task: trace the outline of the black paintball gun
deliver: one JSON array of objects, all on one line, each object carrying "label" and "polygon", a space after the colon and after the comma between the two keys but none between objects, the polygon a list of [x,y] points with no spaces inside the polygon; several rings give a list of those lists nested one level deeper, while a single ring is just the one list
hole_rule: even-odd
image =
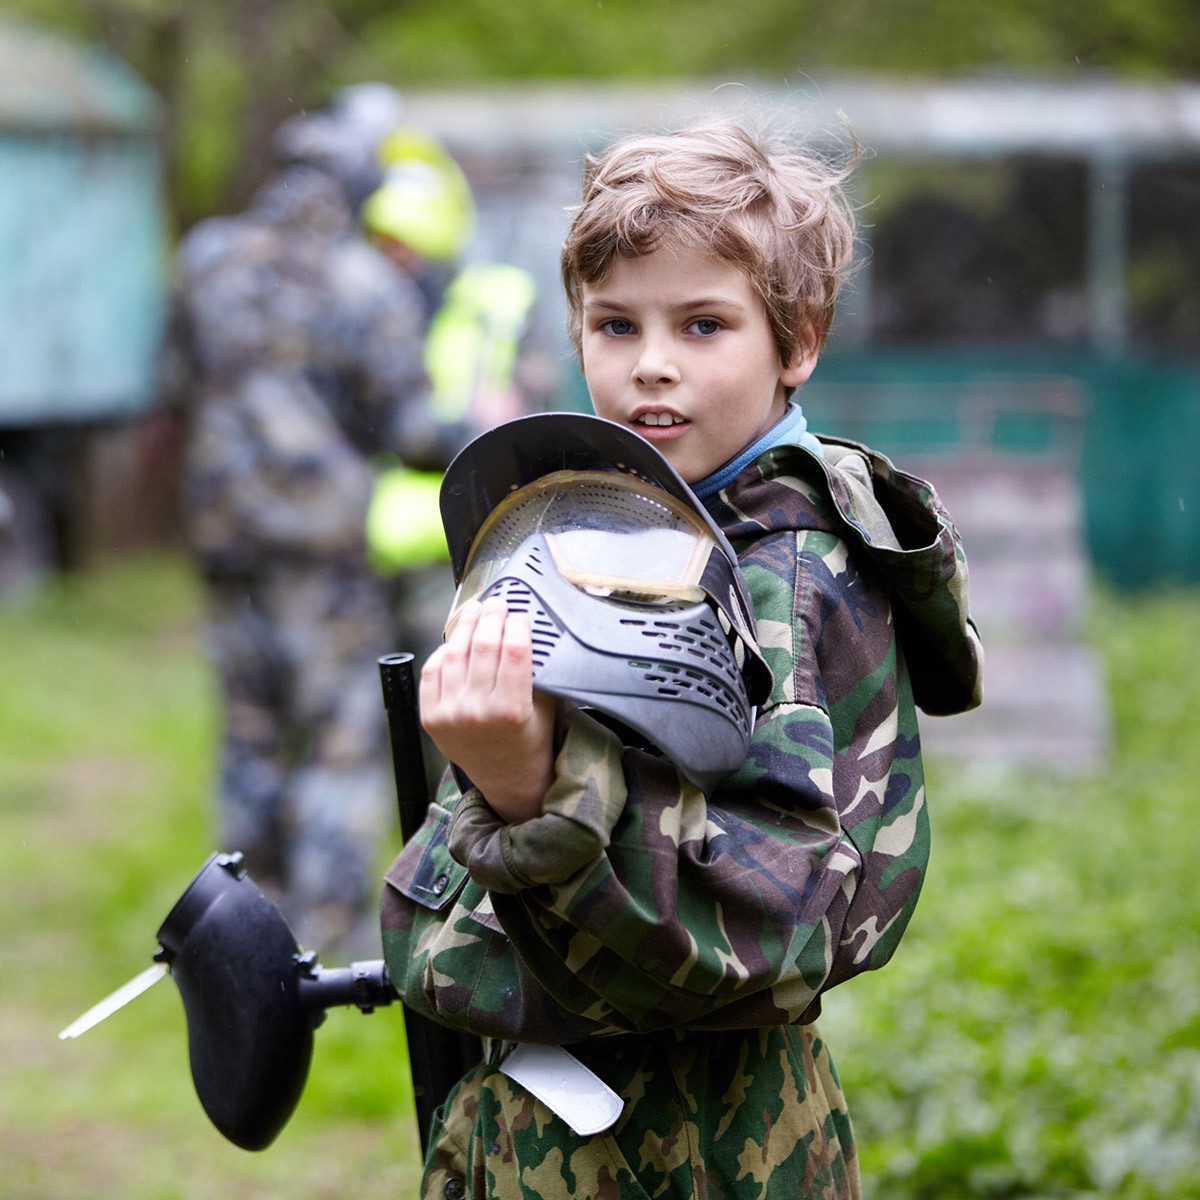
[{"label": "black paintball gun", "polygon": [[[382,958],[333,969],[320,965],[315,952],[302,952],[285,918],[247,873],[240,853],[213,853],[194,876],[158,930],[154,964],[59,1033],[70,1039],[89,1029],[169,972],[179,989],[185,1011],[191,1072],[202,1107],[220,1133],[243,1150],[262,1150],[271,1144],[293,1115],[305,1087],[313,1055],[314,1034],[332,1007],[353,1005],[366,1014],[399,999]],[[393,654],[379,660],[396,780],[402,836],[407,843],[422,823],[429,797],[410,654]],[[482,1058],[479,1039],[442,1027],[406,1007],[405,1018],[421,1150],[426,1152],[433,1116],[459,1078]]]}]

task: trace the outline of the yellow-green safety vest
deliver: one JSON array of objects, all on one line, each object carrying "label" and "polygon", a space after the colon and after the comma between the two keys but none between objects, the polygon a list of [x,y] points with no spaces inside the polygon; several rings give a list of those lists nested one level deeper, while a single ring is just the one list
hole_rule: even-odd
[{"label": "yellow-green safety vest", "polygon": [[[431,383],[431,410],[438,423],[452,424],[465,418],[479,388],[506,390],[512,385],[520,339],[537,290],[532,275],[520,268],[504,263],[475,263],[464,268],[453,280],[431,322],[424,349],[425,368]],[[442,472],[419,471],[397,463],[378,471],[365,529],[371,562],[380,574],[391,574],[449,559],[438,505]]]}]

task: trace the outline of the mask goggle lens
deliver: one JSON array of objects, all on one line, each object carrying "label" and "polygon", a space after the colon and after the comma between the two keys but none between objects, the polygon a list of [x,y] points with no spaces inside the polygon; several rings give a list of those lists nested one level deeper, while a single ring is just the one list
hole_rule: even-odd
[{"label": "mask goggle lens", "polygon": [[668,606],[698,603],[706,595],[699,582],[715,543],[705,523],[685,506],[666,493],[627,474],[608,471],[563,471],[544,476],[512,493],[491,512],[472,545],[446,630],[450,631],[463,604],[486,591],[500,575],[516,550],[533,534],[544,534],[559,575],[589,595],[640,605]]}]

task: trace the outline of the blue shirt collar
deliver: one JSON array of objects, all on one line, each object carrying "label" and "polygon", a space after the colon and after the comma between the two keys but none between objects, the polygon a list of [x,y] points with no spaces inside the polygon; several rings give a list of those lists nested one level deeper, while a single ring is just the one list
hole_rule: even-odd
[{"label": "blue shirt collar", "polygon": [[822,457],[820,445],[814,436],[807,431],[807,422],[798,403],[789,400],[784,416],[760,437],[712,474],[692,485],[692,490],[697,497],[703,499],[716,493],[729,484],[747,466],[766,450],[780,444],[788,443],[802,445]]}]

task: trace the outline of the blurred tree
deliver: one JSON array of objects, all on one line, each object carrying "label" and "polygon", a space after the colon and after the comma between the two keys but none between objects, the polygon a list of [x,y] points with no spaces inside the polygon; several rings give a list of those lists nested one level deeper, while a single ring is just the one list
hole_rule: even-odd
[{"label": "blurred tree", "polygon": [[959,0],[896,0],[884,6],[869,0],[740,0],[735,17],[726,0],[596,0],[589,4],[563,5],[560,0],[528,0],[521,6],[496,4],[494,0],[458,0],[451,6],[436,0],[411,0],[400,9],[387,6],[361,26],[366,36],[349,54],[360,62],[367,46],[373,62],[386,64],[397,79],[432,84],[464,79],[542,76],[645,77],[751,73],[760,77],[816,70],[841,69],[931,75],[991,67],[1072,71],[1084,66],[1159,77],[1200,72],[1200,23],[1195,22],[1195,0],[1095,0],[1084,6],[1054,6],[1039,0],[998,0],[964,4]]},{"label": "blurred tree", "polygon": [[837,70],[932,76],[995,69],[1047,72],[1059,77],[1098,69],[1136,78],[1200,76],[1200,28],[1193,0],[1098,0],[1083,6],[1049,5],[1040,0],[996,0],[966,5],[959,0],[897,0],[885,6],[866,0],[741,0],[735,18],[726,0],[595,0],[580,4],[531,0],[519,5],[480,0],[223,0],[4,0],[8,13],[71,30],[86,41],[104,44],[134,67],[163,96],[167,115],[168,188],[178,228],[207,213],[238,208],[268,169],[270,134],[283,115],[325,102],[339,84],[379,77],[403,89],[483,81],[557,77],[779,79]]},{"label": "blurred tree", "polygon": [[241,208],[269,170],[271,134],[286,115],[325,102],[337,84],[339,59],[359,34],[354,25],[384,9],[383,0],[206,0],[201,5],[182,0],[7,0],[9,14],[64,30],[86,43],[101,44],[132,66],[162,98],[165,116],[163,134],[167,166],[166,184],[174,226],[181,231],[202,215]]}]

